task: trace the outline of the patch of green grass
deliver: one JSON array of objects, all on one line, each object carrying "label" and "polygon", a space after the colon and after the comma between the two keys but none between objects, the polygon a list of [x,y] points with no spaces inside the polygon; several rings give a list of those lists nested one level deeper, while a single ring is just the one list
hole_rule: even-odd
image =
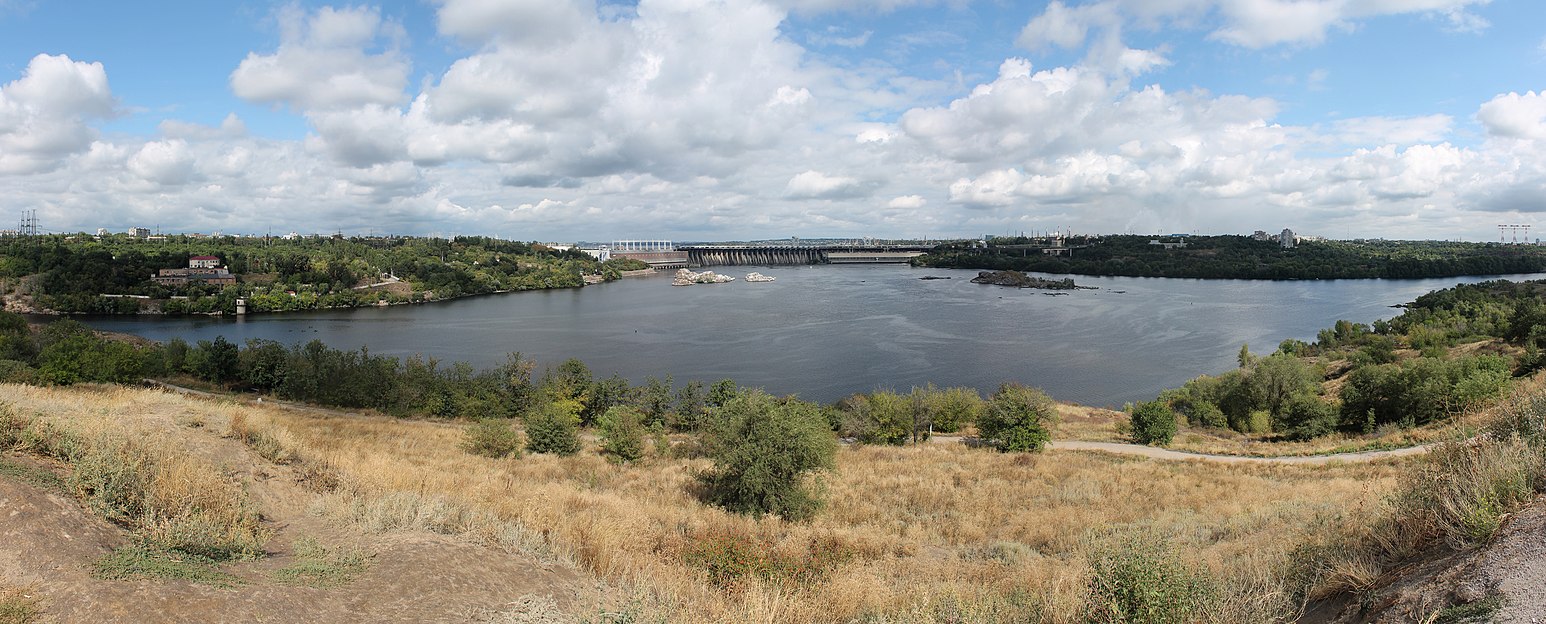
[{"label": "patch of green grass", "polygon": [[103,557],[94,564],[94,576],[108,580],[164,579],[178,579],[223,588],[234,587],[243,583],[242,579],[220,570],[214,560],[205,557],[172,551],[159,550],[136,544],[122,547]]},{"label": "patch of green grass", "polygon": [[36,621],[41,613],[39,600],[20,589],[0,587],[0,624],[30,624]]},{"label": "patch of green grass", "polygon": [[32,466],[0,456],[0,476],[15,479],[40,488],[68,493],[65,480],[50,470],[45,468]]},{"label": "patch of green grass", "polygon": [[276,582],[289,585],[299,585],[317,588],[327,588],[338,587],[350,583],[366,569],[368,556],[354,549],[324,547],[313,538],[303,537],[295,543],[295,563],[273,572],[272,576]]},{"label": "patch of green grass", "polygon": [[1491,617],[1504,606],[1504,598],[1500,595],[1491,595],[1474,602],[1447,607],[1436,613],[1431,621],[1434,624],[1478,624],[1491,621]]}]

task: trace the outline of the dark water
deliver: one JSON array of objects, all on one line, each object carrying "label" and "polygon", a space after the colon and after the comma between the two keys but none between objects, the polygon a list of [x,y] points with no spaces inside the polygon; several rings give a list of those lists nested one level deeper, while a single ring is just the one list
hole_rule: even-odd
[{"label": "dark water", "polygon": [[[804,267],[725,267],[737,282],[674,288],[668,276],[636,278],[581,289],[493,295],[427,305],[254,316],[243,319],[115,317],[85,319],[96,328],[139,334],[154,339],[270,339],[290,344],[319,338],[331,346],[397,356],[416,354],[488,367],[515,350],[545,366],[578,356],[600,377],[617,372],[638,384],[650,375],[709,381],[726,378],[778,393],[825,401],[879,388],[906,389],[927,383],[972,386],[987,391],[1008,380],[1041,387],[1060,400],[1107,406],[1147,399],[1196,375],[1232,369],[1241,343],[1257,353],[1271,352],[1284,338],[1310,339],[1340,318],[1367,323],[1400,313],[1389,306],[1410,301],[1431,290],[1492,278],[1313,281],[1287,282],[1076,277],[1078,284],[1099,287],[1063,295],[969,283],[976,271],[909,268],[905,266],[812,266]],[[753,270],[778,277],[773,283],[745,283],[743,274]],[[950,280],[919,280],[924,275],[951,276]]]}]

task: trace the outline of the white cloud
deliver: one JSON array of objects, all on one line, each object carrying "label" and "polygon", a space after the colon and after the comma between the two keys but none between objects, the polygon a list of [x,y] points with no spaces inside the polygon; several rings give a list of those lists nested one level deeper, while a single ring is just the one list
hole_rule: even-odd
[{"label": "white cloud", "polygon": [[21,77],[0,87],[0,175],[34,173],[53,169],[66,157],[87,150],[98,135],[88,122],[114,115],[116,103],[109,87],[105,70],[100,63],[77,62],[64,55],[54,56],[40,54],[32,58]]},{"label": "white cloud", "polygon": [[785,196],[794,199],[839,198],[861,193],[863,189],[859,181],[855,178],[843,176],[830,176],[820,172],[809,170],[793,176],[787,184]]},{"label": "white cloud", "polygon": [[1362,21],[1383,16],[1417,14],[1441,18],[1450,31],[1476,33],[1490,26],[1487,22],[1466,9],[1487,4],[1491,0],[1168,0],[1161,2],[1150,0],[1102,0],[1071,7],[1058,0],[1054,0],[1024,28],[1017,43],[1033,51],[1049,44],[1065,48],[1078,48],[1097,30],[1104,30],[1118,36],[1122,26],[1131,23],[1147,29],[1170,27],[1193,29],[1211,25],[1210,38],[1246,48],[1262,48],[1280,45],[1309,45],[1321,43],[1331,31],[1352,31]]},{"label": "white cloud", "polygon": [[[230,76],[230,86],[238,96],[253,102],[284,104],[301,111],[345,109],[372,104],[393,105],[403,101],[409,64],[397,48],[396,40],[404,36],[401,27],[383,20],[378,10],[364,7],[339,9],[325,7],[309,14],[292,5],[281,10],[278,17],[282,32],[279,48],[272,54],[249,53]],[[384,46],[380,51],[370,52],[378,46]]]},{"label": "white cloud", "polygon": [[181,138],[165,141],[155,141],[144,144],[139,151],[128,159],[127,167],[130,172],[143,179],[165,186],[170,186],[184,184],[192,178],[194,171],[194,162],[186,143]]},{"label": "white cloud", "polygon": [[917,209],[922,208],[927,204],[927,200],[923,197],[919,195],[908,195],[896,197],[891,200],[887,204],[889,208],[898,209]]},{"label": "white cloud", "polygon": [[1491,135],[1499,137],[1521,139],[1546,139],[1546,92],[1540,93],[1529,91],[1524,94],[1512,93],[1498,95],[1480,107],[1477,116]]}]

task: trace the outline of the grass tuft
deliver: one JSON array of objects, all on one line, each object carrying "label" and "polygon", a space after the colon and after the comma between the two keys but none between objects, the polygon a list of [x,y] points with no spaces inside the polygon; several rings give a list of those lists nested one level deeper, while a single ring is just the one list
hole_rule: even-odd
[{"label": "grass tuft", "polygon": [[39,619],[41,612],[41,602],[36,596],[34,592],[21,588],[17,588],[0,585],[0,624],[31,624]]},{"label": "grass tuft", "polygon": [[66,480],[47,468],[25,464],[5,457],[0,457],[0,477],[8,477],[40,488],[68,494]]},{"label": "grass tuft", "polygon": [[299,585],[322,589],[344,586],[354,580],[367,568],[368,558],[364,552],[345,548],[327,548],[309,536],[298,539],[294,547],[296,562],[274,571],[272,576],[276,582],[289,585]]},{"label": "grass tuft", "polygon": [[141,544],[132,544],[118,549],[106,555],[94,564],[93,571],[96,577],[107,580],[135,580],[140,579],[181,580],[223,588],[230,588],[242,584],[242,579],[220,570],[214,560],[206,557],[162,550]]}]

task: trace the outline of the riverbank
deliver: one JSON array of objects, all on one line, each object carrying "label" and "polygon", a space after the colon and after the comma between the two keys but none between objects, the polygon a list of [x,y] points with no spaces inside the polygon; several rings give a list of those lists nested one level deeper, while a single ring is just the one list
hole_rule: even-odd
[{"label": "riverbank", "polygon": [[947,246],[913,260],[913,266],[983,270],[1011,270],[1069,275],[1262,280],[1400,279],[1493,276],[1546,271],[1546,247],[1438,241],[1355,241],[1301,240],[1288,247],[1280,242],[1243,236],[1196,236],[1164,237],[1115,235],[1056,242],[1033,239],[997,239],[986,248],[970,245]]}]

